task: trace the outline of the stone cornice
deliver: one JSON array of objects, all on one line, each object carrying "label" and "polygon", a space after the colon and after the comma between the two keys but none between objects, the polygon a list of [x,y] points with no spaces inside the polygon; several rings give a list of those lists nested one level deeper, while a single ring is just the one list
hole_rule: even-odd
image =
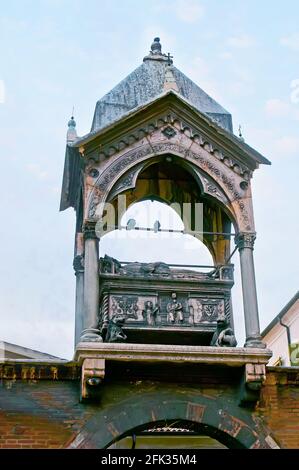
[{"label": "stone cornice", "polygon": [[234,135],[218,126],[205,115],[197,110],[189,103],[176,93],[172,91],[167,93],[150,103],[130,113],[119,121],[96,133],[86,136],[74,143],[74,146],[85,146],[85,158],[95,158],[92,154],[100,148],[104,156],[108,157],[119,151],[123,148],[144,137],[149,133],[161,127],[165,127],[178,119],[181,121],[180,128],[181,132],[188,132],[191,139],[197,138],[205,145],[210,145],[213,149],[224,153],[223,158],[235,159],[237,164],[246,166],[249,171],[256,169],[259,163],[270,164],[270,162],[249,146],[241,141]]},{"label": "stone cornice", "polygon": [[273,353],[266,349],[244,348],[223,348],[207,346],[160,345],[148,344],[112,343],[79,343],[76,348],[74,359],[80,365],[85,358],[94,358],[121,361],[161,362],[169,362],[176,363],[183,362],[220,365],[235,366],[240,367],[248,363],[255,364],[267,364]]}]

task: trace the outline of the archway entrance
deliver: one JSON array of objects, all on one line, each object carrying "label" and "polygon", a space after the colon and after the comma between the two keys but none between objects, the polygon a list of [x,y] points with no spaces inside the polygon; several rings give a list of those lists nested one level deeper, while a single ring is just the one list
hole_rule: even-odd
[{"label": "archway entrance", "polygon": [[209,426],[199,425],[193,421],[178,420],[172,420],[150,423],[141,427],[133,429],[119,438],[108,447],[108,449],[227,449],[229,443],[232,448],[242,448],[243,446],[232,443],[225,434]]},{"label": "archway entrance", "polygon": [[159,445],[169,448],[175,443],[177,448],[188,442],[185,447],[192,444],[193,448],[213,447],[218,448],[270,448],[266,439],[268,435],[266,430],[257,425],[250,412],[237,406],[235,396],[239,393],[237,389],[232,388],[230,394],[217,398],[201,393],[191,385],[176,387],[174,383],[163,382],[141,381],[138,386],[129,376],[127,382],[110,382],[102,397],[103,408],[99,410],[90,418],[81,432],[69,446],[71,448],[89,448],[93,449],[114,448],[132,448],[135,441],[135,447],[155,448]]}]

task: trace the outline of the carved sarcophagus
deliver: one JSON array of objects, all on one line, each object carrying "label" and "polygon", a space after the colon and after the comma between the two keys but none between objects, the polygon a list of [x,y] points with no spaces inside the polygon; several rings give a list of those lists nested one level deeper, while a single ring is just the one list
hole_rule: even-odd
[{"label": "carved sarcophagus", "polygon": [[231,296],[231,289],[233,285],[233,265],[222,266],[206,273],[183,269],[174,269],[164,263],[131,263],[123,264],[116,260],[107,256],[100,259],[100,327],[105,341],[125,341],[140,343],[186,344],[209,345],[216,329],[217,319],[225,317],[232,325]]}]

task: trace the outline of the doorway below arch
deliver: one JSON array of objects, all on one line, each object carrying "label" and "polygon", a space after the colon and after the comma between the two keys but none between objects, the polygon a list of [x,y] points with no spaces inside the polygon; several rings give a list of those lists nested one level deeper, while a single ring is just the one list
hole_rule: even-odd
[{"label": "doorway below arch", "polygon": [[[219,432],[207,426],[199,426],[195,423],[190,421],[176,420],[171,421],[166,421],[151,423],[145,426],[144,429],[138,428],[132,430],[119,438],[112,444],[107,449],[227,449],[227,446],[217,439]],[[221,439],[226,440],[225,437]]]}]

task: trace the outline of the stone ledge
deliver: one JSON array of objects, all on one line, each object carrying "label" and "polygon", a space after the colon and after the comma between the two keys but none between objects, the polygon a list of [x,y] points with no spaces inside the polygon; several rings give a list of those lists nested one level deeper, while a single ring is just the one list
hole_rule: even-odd
[{"label": "stone ledge", "polygon": [[266,349],[246,348],[222,348],[207,346],[164,345],[120,343],[110,343],[82,342],[77,345],[74,358],[74,361],[82,365],[83,360],[89,358],[121,361],[162,362],[168,362],[177,363],[181,362],[202,363],[240,367],[248,363],[255,364],[267,364],[272,355],[271,351]]}]

